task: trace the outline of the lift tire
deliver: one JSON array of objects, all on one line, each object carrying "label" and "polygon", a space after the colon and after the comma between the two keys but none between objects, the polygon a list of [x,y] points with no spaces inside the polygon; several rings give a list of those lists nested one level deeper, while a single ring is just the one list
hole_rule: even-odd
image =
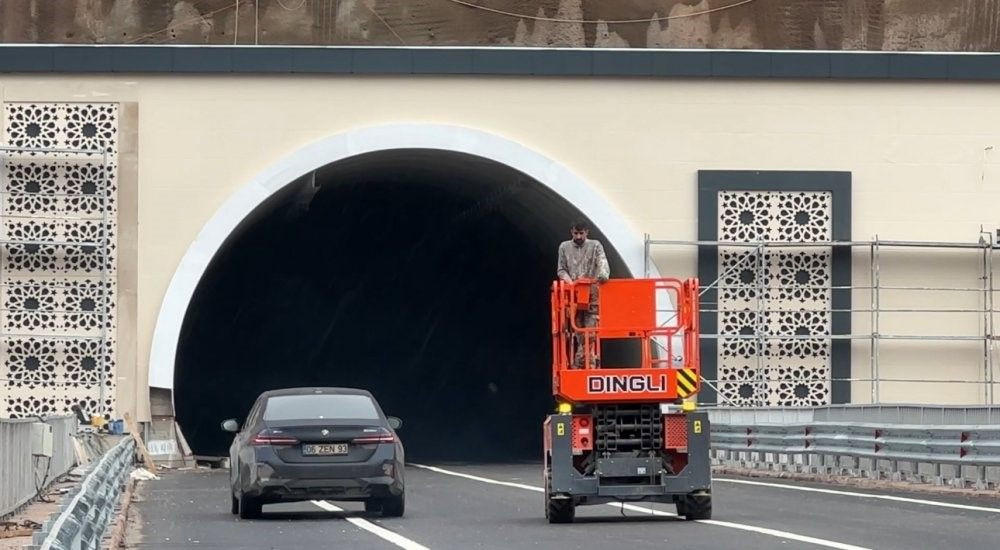
[{"label": "lift tire", "polygon": [[575,516],[575,506],[571,498],[554,498],[550,490],[551,484],[548,473],[546,476],[545,495],[545,515],[549,523],[573,523]]},{"label": "lift tire", "polygon": [[699,520],[707,520],[712,518],[712,503],[711,494],[691,494],[686,496],[680,501],[678,501],[677,506],[678,515],[683,515],[688,521]]},{"label": "lift tire", "polygon": [[549,498],[547,504],[547,516],[549,523],[573,523],[575,515],[575,507],[571,499],[565,498]]}]

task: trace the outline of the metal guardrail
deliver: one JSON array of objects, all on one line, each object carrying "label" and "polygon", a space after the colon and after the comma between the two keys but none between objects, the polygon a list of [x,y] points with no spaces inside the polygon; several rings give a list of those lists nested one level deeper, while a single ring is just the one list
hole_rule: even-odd
[{"label": "metal guardrail", "polygon": [[58,516],[44,523],[41,530],[34,534],[33,545],[24,547],[33,550],[95,550],[100,548],[104,533],[116,508],[122,487],[133,466],[135,445],[133,438],[124,438],[90,466],[84,478],[74,492],[65,497]]},{"label": "metal guardrail", "polygon": [[818,407],[766,407],[748,408],[718,407],[708,408],[712,422],[735,424],[784,423],[807,422],[845,422],[856,423],[861,422],[895,424],[954,425],[979,424],[983,425],[1000,424],[1000,406],[965,405],[871,404],[843,404]]},{"label": "metal guardrail", "polygon": [[993,407],[848,406],[795,409],[714,409],[709,412],[712,423],[712,453],[716,463],[758,469],[848,475],[876,478],[886,477],[962,485],[968,482],[981,489],[1000,485],[1000,411]]},{"label": "metal guardrail", "polygon": [[813,423],[807,424],[714,425],[713,446],[717,449],[740,451],[792,454],[821,454],[903,461],[913,461],[980,466],[1000,466],[1000,426],[948,426],[932,427],[916,425],[851,424],[839,423]]},{"label": "metal guardrail", "polygon": [[41,421],[37,418],[23,419],[0,419],[0,519],[14,512],[37,496],[38,491],[70,471],[76,464],[76,455],[72,441],[77,432],[78,422],[74,416],[58,416],[41,419],[53,427],[53,457],[32,457],[31,424]]}]

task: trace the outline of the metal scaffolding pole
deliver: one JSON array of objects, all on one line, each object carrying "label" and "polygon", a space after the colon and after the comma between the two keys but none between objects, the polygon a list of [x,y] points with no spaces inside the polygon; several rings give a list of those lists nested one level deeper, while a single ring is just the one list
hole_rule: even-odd
[{"label": "metal scaffolding pole", "polygon": [[[829,311],[869,315],[871,329],[866,333],[857,333],[820,336],[826,340],[869,340],[870,375],[866,378],[853,377],[845,380],[870,383],[872,403],[880,403],[882,382],[924,382],[916,379],[885,378],[881,375],[881,341],[924,341],[983,342],[982,380],[952,381],[956,383],[982,384],[984,390],[982,399],[988,404],[994,404],[997,380],[995,321],[995,285],[993,279],[993,254],[998,242],[992,235],[977,243],[937,241],[883,240],[877,235],[869,241],[799,242],[777,242],[755,241],[747,242],[658,240],[645,236],[645,269],[647,273],[652,269],[654,245],[743,249],[750,252],[735,265],[723,266],[717,279],[703,286],[703,293],[713,288],[756,291],[753,328],[754,334],[702,333],[702,339],[751,340],[757,348],[757,373],[748,380],[718,380],[728,385],[735,382],[752,382],[758,384],[768,381],[761,364],[767,343],[773,339],[787,340],[816,339],[816,336],[794,335],[771,335],[764,316],[772,310],[765,306],[764,293],[775,286],[766,282],[763,261],[764,254],[769,248],[864,247],[868,249],[870,264],[869,285],[827,286],[822,287],[859,291],[868,290],[870,306]],[[979,251],[982,255],[983,280],[977,285],[948,286],[944,285],[883,285],[881,279],[883,249],[904,248]],[[929,332],[922,334],[882,334],[882,313],[903,314],[958,314],[981,315],[984,329],[977,335],[935,334]],[[971,308],[949,307],[928,308],[906,307],[883,308],[882,301],[884,292],[919,292],[978,293],[983,296],[983,306]],[[743,268],[743,261],[755,259],[756,281],[750,284],[725,285],[728,274]],[[714,309],[710,306],[702,311],[722,313],[728,310],[720,302]]]},{"label": "metal scaffolding pole", "polygon": [[[648,244],[653,245],[709,246],[720,247],[732,247],[755,248],[762,245],[772,248],[835,247],[869,247],[876,241],[816,241],[812,242],[792,241],[694,241],[672,240],[658,240],[650,239]],[[879,245],[883,247],[899,247],[957,249],[980,249],[982,245],[975,243],[962,242],[930,241],[879,240]]]},{"label": "metal scaffolding pole", "polygon": [[993,233],[981,229],[980,241],[983,246],[983,294],[984,302],[983,306],[984,316],[983,330],[984,338],[984,401],[991,406],[994,402],[994,372],[993,351],[994,347],[993,330],[993,251],[995,247]]},{"label": "metal scaffolding pole", "polygon": [[[870,300],[869,317],[869,326],[871,330],[871,334],[874,334],[876,324],[875,313],[876,309],[875,294],[875,254],[874,243],[871,243],[869,247],[870,272],[869,273],[869,296]],[[870,365],[870,377],[871,381],[870,388],[870,399],[872,403],[877,403],[877,392],[875,382],[876,372],[875,347],[876,345],[874,337],[869,342],[869,347],[870,355],[869,359]]]},{"label": "metal scaffolding pole", "polygon": [[[109,212],[110,177],[108,169],[108,156],[106,150],[102,156],[102,163],[103,191],[101,205],[103,214],[101,224],[101,252],[100,283],[102,295],[107,298],[110,293],[108,286],[108,271],[110,255],[109,244],[110,239],[108,218]],[[106,400],[107,368],[106,362],[108,355],[108,340],[107,336],[108,324],[108,316],[111,300],[105,300],[102,306],[100,320],[101,324],[100,357],[97,363],[99,370],[99,395],[98,408],[109,415],[113,412],[105,407]]]},{"label": "metal scaffolding pole", "polygon": [[873,284],[874,290],[874,324],[872,328],[872,336],[874,363],[873,383],[874,387],[874,404],[880,403],[880,366],[879,362],[880,344],[881,335],[880,330],[880,310],[881,306],[880,279],[880,268],[881,254],[879,236],[876,234],[873,247],[874,253],[873,262],[874,280]]},{"label": "metal scaffolding pole", "polygon": [[996,247],[996,243],[991,232],[988,240],[989,246],[987,253],[988,303],[986,307],[988,311],[988,319],[986,335],[988,346],[987,352],[988,366],[988,371],[989,375],[988,379],[989,395],[988,404],[993,405],[995,402],[995,366],[994,362],[995,340],[994,321],[995,323],[994,302],[994,251]]},{"label": "metal scaffolding pole", "polygon": [[644,277],[648,278],[650,275],[650,271],[649,267],[651,262],[651,257],[650,259],[651,251],[650,236],[648,233],[644,235],[644,253],[643,257],[644,261],[643,269]]},{"label": "metal scaffolding pole", "polygon": [[756,263],[755,267],[757,287],[756,298],[757,311],[755,317],[755,343],[757,390],[761,395],[760,407],[769,405],[765,400],[765,392],[759,391],[767,384],[765,380],[763,356],[764,356],[765,337],[767,330],[764,320],[765,314],[764,310],[765,274],[766,265],[764,261],[763,243],[756,248]]},{"label": "metal scaffolding pole", "polygon": [[875,326],[872,332],[873,337],[872,340],[875,344],[875,404],[882,402],[882,389],[880,380],[878,379],[882,377],[881,368],[879,364],[879,354],[881,351],[881,346],[879,341],[882,337],[882,317],[881,313],[882,305],[882,289],[880,288],[882,284],[882,253],[881,244],[876,233],[875,241]]}]

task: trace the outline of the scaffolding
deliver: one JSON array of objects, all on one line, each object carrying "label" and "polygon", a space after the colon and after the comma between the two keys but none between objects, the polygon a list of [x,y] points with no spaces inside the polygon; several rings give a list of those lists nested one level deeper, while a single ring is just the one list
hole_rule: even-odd
[{"label": "scaffolding", "polygon": [[[0,341],[5,359],[0,366],[0,387],[4,388],[0,402],[0,416],[25,416],[8,411],[8,403],[25,398],[58,402],[61,397],[68,410],[73,397],[67,388],[80,389],[96,400],[98,410],[83,411],[88,414],[110,416],[113,412],[107,405],[114,383],[109,377],[110,329],[114,306],[112,242],[112,163],[107,150],[17,147],[0,145],[0,317]],[[96,383],[71,381],[67,375],[65,361],[45,380],[39,371],[45,359],[21,352],[24,365],[9,363],[11,341],[32,342],[61,342],[64,359],[67,345],[81,342],[96,343],[96,354],[77,367],[84,371],[96,371]],[[98,181],[88,181],[72,191],[64,184],[51,185],[61,176],[27,178],[19,183],[9,175],[13,166],[54,171],[83,166],[98,166]],[[79,223],[98,225],[97,231],[86,236],[82,232],[72,235],[66,228]],[[48,307],[37,296],[50,296],[62,292],[63,308]],[[62,325],[54,321],[40,327],[22,320],[43,318],[64,320]],[[38,267],[25,268],[26,259],[37,262]],[[44,231],[34,231],[39,227],[49,228]],[[74,308],[66,306],[74,300]]]},{"label": "scaffolding", "polygon": [[[868,314],[869,330],[861,333],[854,330],[856,323],[851,323],[852,331],[844,333],[829,332],[823,336],[775,333],[772,327],[763,326],[763,315],[756,315],[753,334],[719,334],[716,327],[703,327],[702,339],[729,340],[753,340],[760,351],[768,341],[827,340],[868,341],[869,377],[846,377],[823,379],[829,382],[866,383],[870,385],[871,403],[882,403],[881,384],[890,382],[981,385],[983,403],[994,405],[997,380],[995,354],[996,348],[995,317],[994,252],[998,247],[1000,236],[981,229],[978,242],[954,242],[883,240],[877,237],[868,241],[787,242],[761,241],[754,242],[659,240],[645,236],[644,271],[646,276],[651,276],[652,256],[655,247],[682,247],[696,250],[746,249],[754,251],[743,259],[754,258],[754,285],[746,285],[757,291],[755,313],[779,311],[765,308],[762,300],[766,284],[764,257],[772,249],[846,248],[853,259],[855,250],[867,251],[869,262],[869,284],[854,284],[856,269],[851,273],[848,285],[826,285],[805,287],[850,293],[852,297],[859,291],[867,293],[869,307],[855,307],[856,300],[852,299],[850,309],[829,308],[827,312],[846,314],[853,319],[858,314]],[[982,345],[982,376],[980,380],[958,379],[896,378],[883,376],[880,361],[880,349],[884,341],[917,342],[976,342]],[[882,283],[884,255],[887,249],[915,249],[925,253],[930,250],[964,251],[975,255],[980,269],[978,286],[916,285],[887,285]],[[882,322],[885,314],[937,314],[941,313],[979,315],[980,330],[978,334],[959,335],[882,333]],[[882,302],[887,292],[972,294],[979,296],[980,306],[975,308],[953,308],[885,307]],[[814,378],[800,379],[790,378],[722,379],[718,377],[704,381],[717,392],[721,405],[729,405],[717,386],[721,382],[815,382]],[[745,267],[742,261],[721,271],[713,281],[701,281],[703,294],[711,290],[740,289],[739,285],[724,285],[724,280]],[[701,311],[719,314],[724,312],[719,301],[702,303]],[[756,353],[759,368],[764,354]]]}]

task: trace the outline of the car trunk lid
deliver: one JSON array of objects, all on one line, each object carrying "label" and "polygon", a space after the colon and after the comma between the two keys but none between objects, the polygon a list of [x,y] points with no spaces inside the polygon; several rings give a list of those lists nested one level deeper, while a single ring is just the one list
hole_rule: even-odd
[{"label": "car trunk lid", "polygon": [[[380,441],[380,437],[389,431],[377,421],[369,420],[341,420],[320,419],[312,420],[269,421],[263,422],[269,434],[276,437],[285,437],[296,440],[296,444],[280,445],[273,445],[276,453],[283,461],[290,463],[341,463],[364,462],[372,456],[379,445],[389,443]],[[308,448],[322,454],[305,454]]]}]

